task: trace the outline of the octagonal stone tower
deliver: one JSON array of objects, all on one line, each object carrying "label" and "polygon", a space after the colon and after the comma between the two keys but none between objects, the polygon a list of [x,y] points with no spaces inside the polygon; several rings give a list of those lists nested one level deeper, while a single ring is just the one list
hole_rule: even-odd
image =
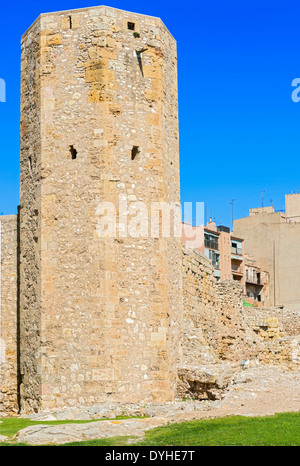
[{"label": "octagonal stone tower", "polygon": [[169,401],[174,399],[176,391],[176,368],[180,354],[180,330],[182,317],[181,240],[172,233],[169,238],[152,236],[132,237],[120,228],[114,237],[103,238],[98,233],[99,203],[110,202],[116,206],[117,219],[125,213],[118,208],[120,200],[145,202],[149,210],[155,201],[180,204],[176,43],[160,19],[101,6],[79,10],[42,14],[22,37],[21,117],[20,295],[21,375],[20,395],[22,412],[26,412],[78,405],[90,405],[101,402]]}]

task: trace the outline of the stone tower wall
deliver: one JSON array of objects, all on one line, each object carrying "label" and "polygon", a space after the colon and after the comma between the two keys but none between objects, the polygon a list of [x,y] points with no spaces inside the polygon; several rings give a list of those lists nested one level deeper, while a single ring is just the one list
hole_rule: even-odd
[{"label": "stone tower wall", "polygon": [[0,273],[0,341],[0,415],[10,413],[14,413],[18,412],[17,376],[18,370],[18,351],[17,340],[18,328],[17,305],[18,275],[17,271],[18,267],[17,240],[17,215],[0,216],[0,225],[1,233],[0,240],[1,244]]},{"label": "stone tower wall", "polygon": [[41,230],[41,133],[41,83],[44,77],[40,69],[41,64],[40,35],[40,19],[38,19],[22,39],[21,48],[21,148],[20,161],[21,165],[20,192],[20,312],[20,392],[23,406],[30,406],[32,410],[37,410],[39,405],[41,376],[40,370],[41,356]]},{"label": "stone tower wall", "polygon": [[[102,238],[99,234],[99,206],[101,202],[112,202],[119,218],[119,200],[128,202],[129,220],[134,218],[130,202],[145,202],[149,213],[153,202],[180,203],[179,176],[176,42],[159,19],[103,7],[87,9],[42,15],[24,35],[22,43],[22,68],[21,237],[21,321],[22,378],[21,403],[24,411],[105,401],[173,400],[176,392],[176,365],[180,357],[181,289],[181,238],[131,237],[117,230],[115,237]],[[139,61],[135,51],[145,49]],[[135,31],[128,29],[128,22],[134,23]],[[132,161],[132,149],[138,148],[136,156]]]}]

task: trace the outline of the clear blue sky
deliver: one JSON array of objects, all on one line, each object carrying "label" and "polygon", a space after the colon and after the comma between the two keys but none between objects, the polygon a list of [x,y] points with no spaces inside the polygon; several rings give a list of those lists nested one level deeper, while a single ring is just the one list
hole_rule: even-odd
[{"label": "clear blue sky", "polygon": [[[231,200],[235,199],[235,217],[246,216],[249,208],[261,205],[261,191],[265,190],[265,205],[269,205],[272,199],[276,209],[284,207],[284,194],[300,190],[300,103],[294,103],[291,98],[293,79],[300,77],[300,0],[205,0],[175,3],[171,0],[144,2],[133,0],[115,0],[102,3],[113,7],[160,17],[178,41],[179,105],[181,174],[181,202],[206,202],[218,224],[231,224]],[[7,103],[0,103],[0,213],[15,213],[19,200],[19,109],[20,37],[41,12],[79,8],[98,5],[95,1],[62,0],[40,1],[15,1],[2,3],[0,22],[0,77],[7,82]]]}]

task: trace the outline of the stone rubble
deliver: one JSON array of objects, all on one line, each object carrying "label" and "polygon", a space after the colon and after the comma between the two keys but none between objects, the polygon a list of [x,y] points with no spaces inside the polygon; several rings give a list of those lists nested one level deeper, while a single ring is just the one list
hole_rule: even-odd
[{"label": "stone rubble", "polygon": [[15,437],[15,440],[20,443],[23,442],[33,445],[41,445],[54,444],[58,445],[66,443],[118,436],[133,436],[142,437],[145,432],[150,429],[167,424],[166,419],[152,418],[147,418],[143,419],[135,419],[93,422],[84,424],[66,424],[53,426],[39,425],[28,427],[19,431]]}]

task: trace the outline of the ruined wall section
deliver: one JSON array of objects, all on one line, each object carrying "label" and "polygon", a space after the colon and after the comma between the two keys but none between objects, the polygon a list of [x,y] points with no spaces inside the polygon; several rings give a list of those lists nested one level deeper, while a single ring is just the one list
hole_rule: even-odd
[{"label": "ruined wall section", "polygon": [[209,363],[214,363],[218,360],[215,329],[217,324],[216,313],[214,312],[217,298],[215,291],[216,287],[216,283],[214,275],[214,269],[210,260],[198,251],[182,245],[183,261],[183,304],[184,314],[183,337],[183,365],[199,365]]},{"label": "ruined wall section", "polygon": [[299,311],[291,311],[287,309],[269,308],[258,308],[244,307],[243,312],[244,318],[246,323],[263,342],[263,350],[259,355],[259,360],[264,363],[287,365],[292,366],[300,364],[300,315]]},{"label": "ruined wall section", "polygon": [[22,39],[21,48],[21,176],[20,223],[20,334],[21,357],[20,361],[21,383],[20,388],[23,408],[28,405],[32,410],[36,410],[39,404],[40,390],[41,328],[41,298],[40,281],[41,240],[40,229],[41,197],[41,181],[44,174],[41,169],[41,83],[47,70],[41,70],[40,41],[40,19],[38,19]]},{"label": "ruined wall section", "polygon": [[18,392],[17,388],[18,358],[17,336],[18,328],[17,305],[18,275],[17,234],[17,215],[0,216],[0,227],[1,233],[0,240],[1,244],[0,273],[0,301],[0,402],[0,415],[10,414],[18,412]]},{"label": "ruined wall section", "polygon": [[214,269],[210,260],[197,250],[183,246],[183,286],[184,308],[184,365],[198,365],[210,363],[217,363],[221,361],[240,362],[244,359],[250,359],[257,356],[262,350],[262,345],[260,340],[244,319],[242,300],[242,288],[240,284],[232,280],[217,283],[214,274]]},{"label": "ruined wall section", "polygon": [[[183,362],[178,365],[178,386],[177,393],[178,397],[190,397],[200,399],[218,399],[228,384],[232,375],[232,371],[244,360],[250,360],[252,364],[273,364],[292,369],[300,363],[300,352],[299,313],[282,309],[260,309],[243,306],[241,285],[234,281],[226,281],[216,282],[214,271],[211,261],[198,251],[183,245],[182,252],[184,321],[183,330]],[[294,330],[292,325],[295,321]]]},{"label": "ruined wall section", "polygon": [[276,332],[275,334],[279,336],[285,335],[292,336],[296,336],[300,335],[300,311],[291,310],[284,308],[256,308],[246,306],[243,311],[245,318],[249,323],[252,327],[269,328],[277,328]]},{"label": "ruined wall section", "polygon": [[198,365],[223,361],[239,362],[243,359],[251,358],[259,353],[261,345],[259,339],[245,321],[242,312],[242,288],[240,284],[234,281],[215,282],[214,269],[210,261],[202,253],[183,245],[183,286],[184,308],[184,326],[183,349],[185,365]]},{"label": "ruined wall section", "polygon": [[201,368],[225,362],[236,364],[245,359],[254,360],[263,364],[275,364],[293,366],[300,364],[300,347],[299,312],[282,309],[267,308],[260,309],[248,307],[243,307],[241,285],[234,281],[215,282],[214,269],[210,261],[201,253],[192,248],[183,245],[183,281],[184,315],[183,342],[183,363],[179,368],[179,374],[185,379],[196,376],[195,368]]},{"label": "ruined wall section", "polygon": [[216,339],[219,357],[223,360],[228,360],[234,362],[239,362],[243,359],[250,359],[256,356],[261,350],[261,343],[251,328],[247,325],[243,315],[243,308],[242,295],[243,289],[240,283],[233,280],[231,281],[217,282],[216,288],[217,300],[216,298],[217,324]]}]

